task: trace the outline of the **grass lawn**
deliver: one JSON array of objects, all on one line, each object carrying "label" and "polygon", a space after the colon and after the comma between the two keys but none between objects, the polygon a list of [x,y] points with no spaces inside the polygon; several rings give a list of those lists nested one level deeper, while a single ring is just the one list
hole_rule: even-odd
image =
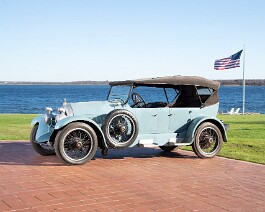
[{"label": "grass lawn", "polygon": [[[263,164],[265,164],[265,115],[244,115],[246,116],[238,115],[218,115],[218,118],[222,120],[229,125],[230,129],[227,131],[228,141],[223,143],[223,146],[219,155],[224,157],[252,162]],[[182,149],[189,150],[193,149],[190,147],[182,147]]]},{"label": "grass lawn", "polygon": [[228,142],[224,144],[222,149],[219,155],[225,157],[247,161],[258,163],[265,164],[265,115],[244,115],[246,116],[238,115],[220,115],[217,117],[230,125],[230,130],[227,131],[228,138]]},{"label": "grass lawn", "polygon": [[38,115],[34,114],[36,115],[26,114],[0,114],[0,140],[29,140],[30,132],[32,127],[30,124],[32,119]]},{"label": "grass lawn", "polygon": [[[258,163],[265,164],[265,115],[220,115],[217,117],[230,125],[230,129],[227,133],[229,142],[223,144],[223,147],[219,155],[225,157]],[[0,140],[29,140],[29,137],[32,126],[30,124],[32,119],[38,115],[26,114],[0,114]],[[192,149],[189,147],[183,147],[186,149]]]}]

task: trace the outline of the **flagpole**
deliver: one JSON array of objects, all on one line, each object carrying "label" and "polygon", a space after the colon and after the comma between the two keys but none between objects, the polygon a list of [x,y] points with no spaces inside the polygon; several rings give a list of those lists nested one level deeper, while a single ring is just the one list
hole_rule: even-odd
[{"label": "flagpole", "polygon": [[243,113],[242,113],[244,116],[245,112],[245,44],[244,47],[244,53],[243,68],[243,107],[242,110],[243,108]]}]

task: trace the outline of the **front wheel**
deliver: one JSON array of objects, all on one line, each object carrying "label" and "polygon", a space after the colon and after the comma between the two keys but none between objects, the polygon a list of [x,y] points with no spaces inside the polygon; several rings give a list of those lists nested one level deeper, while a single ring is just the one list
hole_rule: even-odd
[{"label": "front wheel", "polygon": [[76,165],[83,164],[87,162],[93,158],[96,152],[98,145],[98,141],[97,136],[93,128],[84,123],[76,122],[75,123],[71,123],[64,128],[57,134],[54,145],[56,154],[62,161],[68,164],[72,165]]},{"label": "front wheel", "polygon": [[47,142],[43,143],[37,143],[35,142],[36,138],[36,134],[39,126],[37,123],[32,129],[30,136],[30,141],[33,147],[36,152],[43,156],[55,155],[55,151],[53,147]]},{"label": "front wheel", "polygon": [[193,141],[192,148],[194,152],[195,152],[198,157],[205,158],[211,158],[217,155],[221,149],[223,141],[221,132],[217,126],[209,122],[204,122],[206,123],[203,123],[196,129],[194,143]]}]

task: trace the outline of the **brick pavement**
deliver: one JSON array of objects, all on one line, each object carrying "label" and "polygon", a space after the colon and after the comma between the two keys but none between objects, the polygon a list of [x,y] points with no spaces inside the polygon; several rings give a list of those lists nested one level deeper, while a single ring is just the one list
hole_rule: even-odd
[{"label": "brick pavement", "polygon": [[28,141],[0,141],[0,211],[104,211],[226,211],[265,211],[265,166],[222,158],[207,159],[203,160],[196,157],[193,153],[179,150],[172,153],[166,153],[158,149],[137,148],[122,150],[111,150],[109,156],[104,158],[97,152],[95,159],[82,166],[67,166],[60,163],[56,156],[39,156],[33,149]]}]

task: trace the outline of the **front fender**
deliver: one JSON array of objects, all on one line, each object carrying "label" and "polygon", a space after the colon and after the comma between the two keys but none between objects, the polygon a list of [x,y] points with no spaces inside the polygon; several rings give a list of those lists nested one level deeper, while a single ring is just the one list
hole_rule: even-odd
[{"label": "front fender", "polygon": [[50,137],[54,130],[54,128],[53,127],[49,125],[44,122],[44,117],[43,115],[39,115],[32,120],[31,125],[35,125],[38,124],[38,129],[35,136],[35,141],[36,143],[40,143],[49,141]]},{"label": "front fender", "polygon": [[218,127],[222,134],[223,141],[227,142],[228,141],[226,132],[224,124],[218,119],[215,117],[207,117],[203,116],[205,117],[198,117],[193,120],[190,124],[188,128],[185,141],[188,143],[193,143],[194,139],[195,132],[199,125],[204,122],[210,122],[214,124]]},{"label": "front fender", "polygon": [[61,129],[62,128],[70,123],[75,122],[83,122],[89,124],[96,132],[99,137],[99,134],[102,139],[102,141],[104,148],[107,148],[107,143],[106,145],[105,137],[102,131],[102,130],[96,122],[91,119],[87,117],[81,116],[69,116],[57,122],[54,129],[57,130]]},{"label": "front fender", "polygon": [[65,126],[70,123],[79,121],[82,122],[88,122],[94,125],[99,130],[102,132],[100,128],[96,122],[91,119],[87,117],[81,116],[69,116],[60,120],[56,123],[55,128],[57,130]]},{"label": "front fender", "polygon": [[38,123],[42,122],[44,118],[43,115],[40,115],[36,117],[32,120],[31,125],[33,125],[33,126],[37,124]]}]

